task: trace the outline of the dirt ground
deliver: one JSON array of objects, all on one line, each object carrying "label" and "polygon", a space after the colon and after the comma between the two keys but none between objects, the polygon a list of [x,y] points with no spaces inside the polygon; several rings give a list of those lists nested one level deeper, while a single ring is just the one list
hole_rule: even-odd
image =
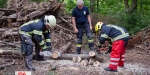
[{"label": "dirt ground", "polygon": [[[106,57],[99,67],[95,67],[91,65],[84,67],[79,63],[75,63],[71,60],[54,60],[48,59],[45,61],[37,61],[33,60],[33,65],[36,69],[36,71],[32,71],[32,75],[150,75],[150,52],[149,50],[145,51],[134,49],[128,49],[126,50],[125,67],[123,68],[118,67],[118,72],[108,72],[103,69],[109,65],[109,54],[105,54],[104,56]],[[0,75],[15,75],[15,71],[27,71],[27,70],[24,66],[24,61],[22,60],[16,60],[15,64],[11,66],[5,67],[5,68],[0,70]],[[5,60],[7,58],[0,58]],[[57,68],[54,68],[55,67]]]}]

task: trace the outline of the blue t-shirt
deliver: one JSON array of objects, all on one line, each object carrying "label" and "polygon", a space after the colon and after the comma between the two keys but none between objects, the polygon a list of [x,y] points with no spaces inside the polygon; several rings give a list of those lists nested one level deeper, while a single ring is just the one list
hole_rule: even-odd
[{"label": "blue t-shirt", "polygon": [[76,24],[79,25],[84,25],[89,22],[88,21],[87,15],[89,15],[89,11],[87,7],[85,6],[84,5],[82,9],[80,9],[76,6],[73,10],[72,13],[72,17],[75,17]]}]

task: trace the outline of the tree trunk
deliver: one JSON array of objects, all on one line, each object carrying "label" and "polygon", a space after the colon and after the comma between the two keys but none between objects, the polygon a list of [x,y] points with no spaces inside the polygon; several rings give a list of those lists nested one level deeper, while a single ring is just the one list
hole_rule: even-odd
[{"label": "tree trunk", "polygon": [[99,11],[99,0],[97,0],[97,14]]},{"label": "tree trunk", "polygon": [[70,42],[68,43],[67,44],[67,45],[61,47],[59,51],[60,52],[53,52],[52,54],[52,58],[55,59],[59,58],[61,55],[67,51],[71,44],[71,42]]},{"label": "tree trunk", "polygon": [[92,14],[94,11],[94,0],[90,0],[90,8]]},{"label": "tree trunk", "polygon": [[127,11],[127,13],[131,14],[137,10],[137,0],[132,0],[131,6],[130,4],[129,6],[129,1],[128,0],[124,0],[125,8]]}]

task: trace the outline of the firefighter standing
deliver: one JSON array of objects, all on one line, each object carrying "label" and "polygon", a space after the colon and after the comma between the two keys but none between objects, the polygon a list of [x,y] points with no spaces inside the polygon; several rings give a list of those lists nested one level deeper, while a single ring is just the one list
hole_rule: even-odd
[{"label": "firefighter standing", "polygon": [[[52,15],[48,15],[44,17],[44,18],[31,21],[28,22],[24,24],[20,27],[19,31],[21,38],[21,50],[24,54],[25,52],[25,65],[29,71],[30,70],[35,71],[35,68],[33,68],[32,64],[32,60],[33,54],[32,56],[33,48],[33,42],[35,43],[35,47],[36,59],[39,60],[44,60],[44,57],[43,56],[49,55],[51,50],[51,46],[50,33],[49,29],[54,26],[56,25],[56,18]],[[42,35],[44,35],[45,40],[42,39]],[[42,47],[42,52],[40,52],[40,50]]]},{"label": "firefighter standing", "polygon": [[95,27],[95,31],[101,33],[100,37],[99,38],[99,42],[100,44],[104,44],[105,41],[109,38],[111,39],[112,43],[112,50],[110,54],[110,62],[109,67],[108,67],[103,70],[117,72],[117,66],[122,67],[124,66],[124,62],[125,54],[126,47],[129,39],[129,34],[125,28],[119,26],[113,25],[107,25],[101,22],[98,22]]},{"label": "firefighter standing", "polygon": [[81,51],[82,41],[83,32],[85,31],[86,35],[88,39],[89,45],[90,50],[94,50],[93,37],[92,30],[91,19],[89,14],[90,14],[88,9],[85,5],[84,7],[84,3],[83,0],[77,0],[77,6],[73,9],[72,14],[72,21],[74,29],[75,34],[76,33],[77,39],[77,43],[76,47],[77,45],[76,53],[79,54],[80,54]]}]

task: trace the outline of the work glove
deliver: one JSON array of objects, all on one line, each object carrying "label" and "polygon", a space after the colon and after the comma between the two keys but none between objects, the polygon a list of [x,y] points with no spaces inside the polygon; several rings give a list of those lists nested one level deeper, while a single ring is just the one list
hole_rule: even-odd
[{"label": "work glove", "polygon": [[52,50],[51,46],[49,46],[45,49],[41,51],[43,52],[40,52],[40,55],[43,56],[51,56],[52,52],[51,54],[51,48]]},{"label": "work glove", "polygon": [[46,47],[48,48],[41,50],[44,51],[51,51],[52,49],[52,47],[50,46]]}]

